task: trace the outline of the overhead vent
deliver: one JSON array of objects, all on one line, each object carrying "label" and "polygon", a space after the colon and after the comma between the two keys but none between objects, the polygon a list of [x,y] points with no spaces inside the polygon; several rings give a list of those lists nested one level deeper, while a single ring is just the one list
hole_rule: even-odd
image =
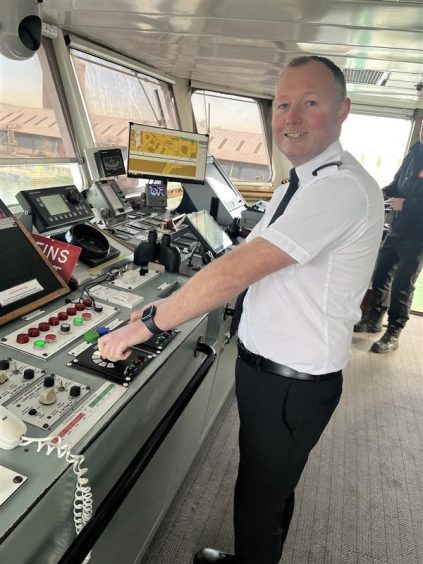
[{"label": "overhead vent", "polygon": [[389,73],[380,71],[367,70],[353,69],[343,69],[343,71],[345,78],[348,83],[354,83],[371,85],[384,86],[389,78]]}]

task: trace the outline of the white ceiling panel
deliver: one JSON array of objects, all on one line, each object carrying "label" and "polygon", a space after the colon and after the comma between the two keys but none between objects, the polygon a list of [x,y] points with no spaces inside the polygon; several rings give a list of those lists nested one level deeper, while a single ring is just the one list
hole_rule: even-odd
[{"label": "white ceiling panel", "polygon": [[42,7],[44,21],[63,27],[67,31],[96,42],[173,76],[200,81],[235,90],[245,89],[251,93],[272,95],[274,85],[281,69],[290,59],[303,54],[316,54],[329,57],[343,68],[386,72],[390,73],[385,85],[370,87],[352,83],[349,90],[354,98],[368,97],[373,103],[394,100],[393,105],[410,108],[423,107],[422,95],[417,92],[416,84],[423,81],[423,1],[393,0],[354,1],[350,0],[44,0]]}]

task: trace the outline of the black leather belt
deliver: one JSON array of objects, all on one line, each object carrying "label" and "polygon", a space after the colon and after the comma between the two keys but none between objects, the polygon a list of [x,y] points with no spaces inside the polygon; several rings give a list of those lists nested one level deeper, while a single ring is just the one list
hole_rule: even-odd
[{"label": "black leather belt", "polygon": [[256,367],[264,371],[276,374],[284,377],[308,381],[318,382],[331,379],[341,375],[342,371],[341,370],[334,372],[317,375],[307,373],[299,372],[294,369],[282,364],[276,363],[257,354],[253,353],[246,349],[242,342],[238,338],[237,343],[239,357],[248,364]]}]

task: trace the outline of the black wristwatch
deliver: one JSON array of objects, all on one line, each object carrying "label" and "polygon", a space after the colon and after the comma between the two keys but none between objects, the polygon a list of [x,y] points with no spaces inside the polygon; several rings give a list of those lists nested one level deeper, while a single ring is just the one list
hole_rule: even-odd
[{"label": "black wristwatch", "polygon": [[156,313],[156,305],[151,305],[144,310],[140,319],[145,325],[150,332],[154,335],[158,335],[164,332],[158,327],[154,321],[154,317]]}]

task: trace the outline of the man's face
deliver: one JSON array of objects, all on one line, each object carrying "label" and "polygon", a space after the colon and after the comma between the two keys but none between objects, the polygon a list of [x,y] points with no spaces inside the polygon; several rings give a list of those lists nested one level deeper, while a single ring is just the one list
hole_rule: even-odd
[{"label": "man's face", "polygon": [[283,73],[276,88],[275,101],[272,122],[272,129],[275,142],[283,154],[296,166],[304,163],[317,156],[339,137],[342,123],[348,115],[351,101],[347,98],[341,101],[337,95],[336,82],[332,73],[325,65],[317,61],[311,61],[301,66],[295,67],[288,67]]}]

